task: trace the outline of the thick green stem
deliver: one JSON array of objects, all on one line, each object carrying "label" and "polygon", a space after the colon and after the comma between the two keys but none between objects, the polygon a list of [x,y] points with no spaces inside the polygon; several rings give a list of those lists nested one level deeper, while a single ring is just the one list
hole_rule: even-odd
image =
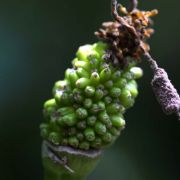
[{"label": "thick green stem", "polygon": [[43,142],[42,150],[42,154],[44,169],[45,180],[85,180],[88,174],[93,170],[97,163],[100,157],[101,153],[101,151],[97,150],[93,150],[83,151],[74,149],[70,147],[60,146],[56,146],[46,141]]},{"label": "thick green stem", "polygon": [[57,173],[50,171],[52,170],[45,169],[44,176],[45,176],[45,180],[85,180],[86,177],[76,176],[75,176],[71,174],[62,174],[60,173],[56,174]]}]

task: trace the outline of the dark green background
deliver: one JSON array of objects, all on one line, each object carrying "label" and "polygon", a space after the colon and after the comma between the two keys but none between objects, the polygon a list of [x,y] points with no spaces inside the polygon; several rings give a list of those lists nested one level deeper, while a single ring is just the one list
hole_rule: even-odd
[{"label": "dark green background", "polygon": [[[67,1],[57,0],[45,1],[37,0],[1,0],[0,3],[0,180],[43,180],[43,172],[41,162],[41,139],[39,135],[39,125],[42,120],[42,106],[44,101],[51,97],[51,89],[55,81],[63,78],[65,69],[70,66],[70,62],[73,58],[76,51],[79,46],[87,43],[92,43],[97,41],[93,33],[100,26],[101,22],[106,21],[111,19],[110,12],[110,0],[73,0]],[[162,112],[153,95],[150,85],[152,74],[144,60],[141,65],[144,70],[144,75],[143,79],[139,81],[139,86],[140,94],[134,107],[126,113],[127,125],[125,130],[117,141],[114,146],[105,152],[96,170],[90,175],[89,180],[97,180],[101,179],[108,180],[180,180],[180,123],[175,116],[165,116]],[[155,25],[156,33],[150,41],[153,56],[157,59],[159,64],[166,69],[175,86],[180,90],[180,32],[180,0],[174,0],[169,1],[161,0],[140,0],[140,7],[146,9],[151,9],[155,8],[159,9],[160,13],[155,19]],[[129,2],[124,0],[122,3],[126,4]]]}]

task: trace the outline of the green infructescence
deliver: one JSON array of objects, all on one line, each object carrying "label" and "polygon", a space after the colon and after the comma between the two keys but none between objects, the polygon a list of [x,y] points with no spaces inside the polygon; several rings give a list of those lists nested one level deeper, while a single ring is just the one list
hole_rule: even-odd
[{"label": "green infructescence", "polygon": [[72,62],[72,68],[65,71],[65,79],[56,82],[53,88],[53,98],[44,103],[44,116],[45,120],[40,126],[42,138],[55,145],[62,146],[69,146],[73,148],[83,150],[102,149],[108,146],[114,142],[124,128],[125,124],[124,114],[128,108],[132,107],[138,94],[136,79],[140,78],[143,74],[141,68],[135,66],[134,61],[129,58],[128,63],[128,67],[121,69],[112,65],[105,55],[108,49],[108,45],[102,42],[99,42],[92,45],[85,45],[80,47],[76,54],[76,58]]}]

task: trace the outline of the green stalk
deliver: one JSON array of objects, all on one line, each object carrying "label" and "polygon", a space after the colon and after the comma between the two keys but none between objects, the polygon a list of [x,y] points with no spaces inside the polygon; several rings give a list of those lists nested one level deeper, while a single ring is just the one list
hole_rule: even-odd
[{"label": "green stalk", "polygon": [[87,176],[95,167],[99,159],[101,154],[101,150],[86,150],[88,151],[77,150],[70,147],[62,146],[57,146],[50,143],[46,141],[43,141],[42,148],[42,155],[44,170],[45,180],[85,180]]}]

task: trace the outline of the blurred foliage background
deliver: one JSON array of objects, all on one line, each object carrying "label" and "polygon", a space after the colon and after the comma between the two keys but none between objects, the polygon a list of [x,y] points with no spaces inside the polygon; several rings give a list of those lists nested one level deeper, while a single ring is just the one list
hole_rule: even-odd
[{"label": "blurred foliage background", "polygon": [[[44,101],[51,97],[51,90],[55,81],[59,79],[63,79],[65,69],[69,67],[77,49],[81,45],[98,41],[92,33],[98,29],[102,22],[111,20],[110,7],[110,0],[72,1],[53,0],[49,1],[31,0],[1,0],[0,3],[0,180],[43,180],[43,171],[41,163],[41,139],[39,133],[39,125],[42,120],[42,106]],[[101,179],[106,180],[180,180],[180,123],[175,116],[165,116],[161,110],[153,95],[150,85],[152,74],[144,60],[141,65],[144,70],[144,75],[143,79],[139,81],[139,86],[140,94],[134,107],[126,115],[127,125],[125,130],[112,148],[105,151],[99,164],[93,173],[89,176],[88,180],[97,180]],[[152,53],[157,60],[160,66],[165,68],[176,88],[180,90],[180,45],[180,10],[179,12],[180,0],[174,0],[169,1],[160,0],[156,1],[152,0],[140,0],[139,4],[140,8],[149,10],[157,8],[161,14],[154,18],[156,32],[150,41]],[[128,0],[122,0],[121,3],[128,5]]]}]

